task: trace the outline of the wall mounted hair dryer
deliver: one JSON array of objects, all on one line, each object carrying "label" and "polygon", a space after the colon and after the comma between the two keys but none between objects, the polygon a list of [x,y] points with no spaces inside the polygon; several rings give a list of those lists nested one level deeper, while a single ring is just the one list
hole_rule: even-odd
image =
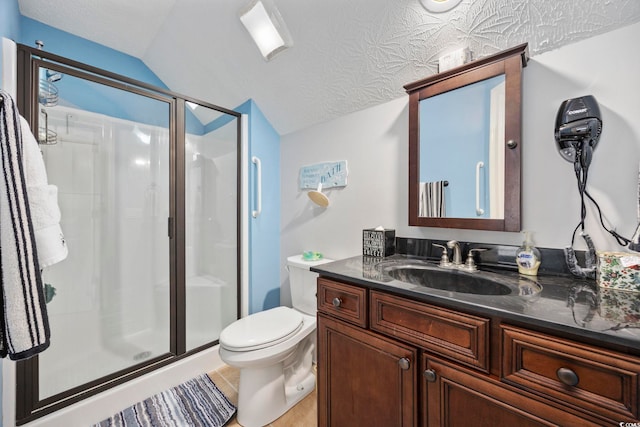
[{"label": "wall mounted hair dryer", "polygon": [[[568,268],[576,277],[595,277],[596,261],[596,252],[592,240],[584,231],[584,225],[586,213],[584,196],[591,198],[586,189],[588,170],[594,150],[599,140],[602,129],[602,123],[599,105],[592,95],[565,100],[560,106],[557,114],[555,126],[555,139],[559,153],[566,160],[573,163],[578,184],[578,188],[581,200],[581,219],[572,236],[571,246],[565,248],[565,258]],[[587,245],[588,250],[585,255],[585,268],[578,264],[573,247],[575,232],[581,228],[581,234]]]},{"label": "wall mounted hair dryer", "polygon": [[[566,160],[573,163],[581,202],[580,222],[574,230],[570,246],[564,249],[567,266],[573,274],[579,277],[595,277],[596,267],[596,251],[592,240],[585,232],[585,218],[587,213],[585,203],[585,196],[597,207],[601,226],[617,240],[620,245],[626,246],[632,241],[622,236],[605,225],[600,207],[586,189],[589,168],[595,147],[598,143],[602,130],[602,120],[600,110],[596,99],[590,95],[581,97],[565,100],[561,104],[557,114],[554,133],[557,148],[561,156]],[[582,230],[581,235],[587,244],[587,251],[585,255],[585,267],[579,266],[573,248],[575,234],[578,229]],[[630,247],[633,251],[640,249],[640,243],[638,248]]]},{"label": "wall mounted hair dryer", "polygon": [[588,168],[591,161],[592,153],[599,140],[600,135],[602,131],[602,123],[600,111],[597,101],[592,95],[566,100],[561,104],[557,114],[555,128],[555,138],[558,149],[562,157],[566,160],[573,163],[580,161],[580,168]]}]

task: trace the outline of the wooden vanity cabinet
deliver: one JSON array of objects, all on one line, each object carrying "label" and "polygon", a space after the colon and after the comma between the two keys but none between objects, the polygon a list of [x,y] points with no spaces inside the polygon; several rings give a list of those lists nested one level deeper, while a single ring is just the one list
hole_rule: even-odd
[{"label": "wooden vanity cabinet", "polygon": [[318,317],[318,345],[319,351],[318,386],[318,408],[319,426],[385,426],[412,427],[417,426],[417,387],[418,358],[416,349],[351,325],[345,322],[336,320],[320,313]]},{"label": "wooden vanity cabinet", "polygon": [[418,393],[418,352],[416,348],[371,332],[365,329],[368,323],[368,291],[364,288],[318,278],[318,322],[317,326],[318,342],[318,426],[384,426],[413,427],[418,425],[418,409],[415,404]]},{"label": "wooden vanity cabinet", "polygon": [[485,426],[490,427],[515,426],[617,426],[621,423],[639,423],[640,358],[503,323],[499,318],[488,318],[320,277],[318,281],[318,418],[320,427],[366,426],[397,427]]}]

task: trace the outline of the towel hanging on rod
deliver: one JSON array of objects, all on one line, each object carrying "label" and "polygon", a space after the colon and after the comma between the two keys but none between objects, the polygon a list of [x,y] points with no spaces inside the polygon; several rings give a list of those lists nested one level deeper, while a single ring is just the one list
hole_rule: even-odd
[{"label": "towel hanging on rod", "polygon": [[419,217],[433,217],[438,218],[446,216],[445,203],[445,194],[444,187],[448,186],[448,181],[435,181],[431,182],[420,182],[419,191]]},{"label": "towel hanging on rod", "polygon": [[31,221],[23,161],[24,150],[20,125],[20,117],[14,101],[8,93],[0,90],[0,145],[2,168],[3,172],[0,176],[0,253],[1,271],[0,302],[4,308],[0,331],[0,357],[8,356],[13,360],[25,359],[45,350],[49,345],[50,332],[32,222]]}]

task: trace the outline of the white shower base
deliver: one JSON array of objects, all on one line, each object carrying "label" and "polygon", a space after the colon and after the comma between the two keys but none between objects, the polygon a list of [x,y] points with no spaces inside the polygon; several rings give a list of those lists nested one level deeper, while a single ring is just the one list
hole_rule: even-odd
[{"label": "white shower base", "polygon": [[[98,347],[71,350],[75,346],[69,346],[65,352],[61,351],[56,342],[52,343],[49,353],[43,353],[42,357],[48,357],[45,369],[41,369],[39,374],[40,398],[45,398],[70,389],[96,379],[103,375],[107,375],[122,369],[126,369],[136,364],[169,352],[168,337],[158,330],[148,329],[116,339],[111,343],[110,348]],[[49,356],[54,350],[57,354],[53,359]]]},{"label": "white shower base", "polygon": [[[188,380],[200,374],[210,372],[225,364],[220,359],[218,353],[218,345],[182,360],[156,370],[129,382],[120,385],[34,421],[24,425],[28,427],[84,427],[100,421],[129,406],[148,397]],[[3,368],[3,427],[15,427],[15,362],[5,361],[1,364]]]}]

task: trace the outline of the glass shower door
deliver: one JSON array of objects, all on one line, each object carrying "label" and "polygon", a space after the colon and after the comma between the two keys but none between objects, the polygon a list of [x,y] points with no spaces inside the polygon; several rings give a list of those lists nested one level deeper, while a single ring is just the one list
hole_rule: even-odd
[{"label": "glass shower door", "polygon": [[62,226],[69,252],[67,259],[52,265],[42,265],[52,345],[38,356],[16,363],[16,422],[21,425],[178,361],[191,363],[187,355],[216,345],[221,329],[238,318],[240,289],[240,113],[200,101],[197,107],[182,95],[22,45],[18,46],[18,106],[35,131],[45,162],[49,184],[57,186]]},{"label": "glass shower door", "polygon": [[186,352],[218,339],[222,329],[238,318],[238,234],[238,160],[239,156],[237,119],[203,105],[187,102],[185,113],[186,132],[185,151],[185,240]]},{"label": "glass shower door", "polygon": [[[104,83],[41,68],[40,103],[38,107],[41,147],[50,183],[57,186],[62,218],[61,223],[69,251],[68,259],[44,269],[43,276],[50,300],[47,304],[52,337],[50,348],[39,356],[39,400],[45,399],[93,382],[171,352],[170,289],[170,250],[167,230],[170,202],[170,129],[171,103],[165,99],[141,92],[135,93]],[[56,89],[57,97],[48,96],[47,87]]]}]

